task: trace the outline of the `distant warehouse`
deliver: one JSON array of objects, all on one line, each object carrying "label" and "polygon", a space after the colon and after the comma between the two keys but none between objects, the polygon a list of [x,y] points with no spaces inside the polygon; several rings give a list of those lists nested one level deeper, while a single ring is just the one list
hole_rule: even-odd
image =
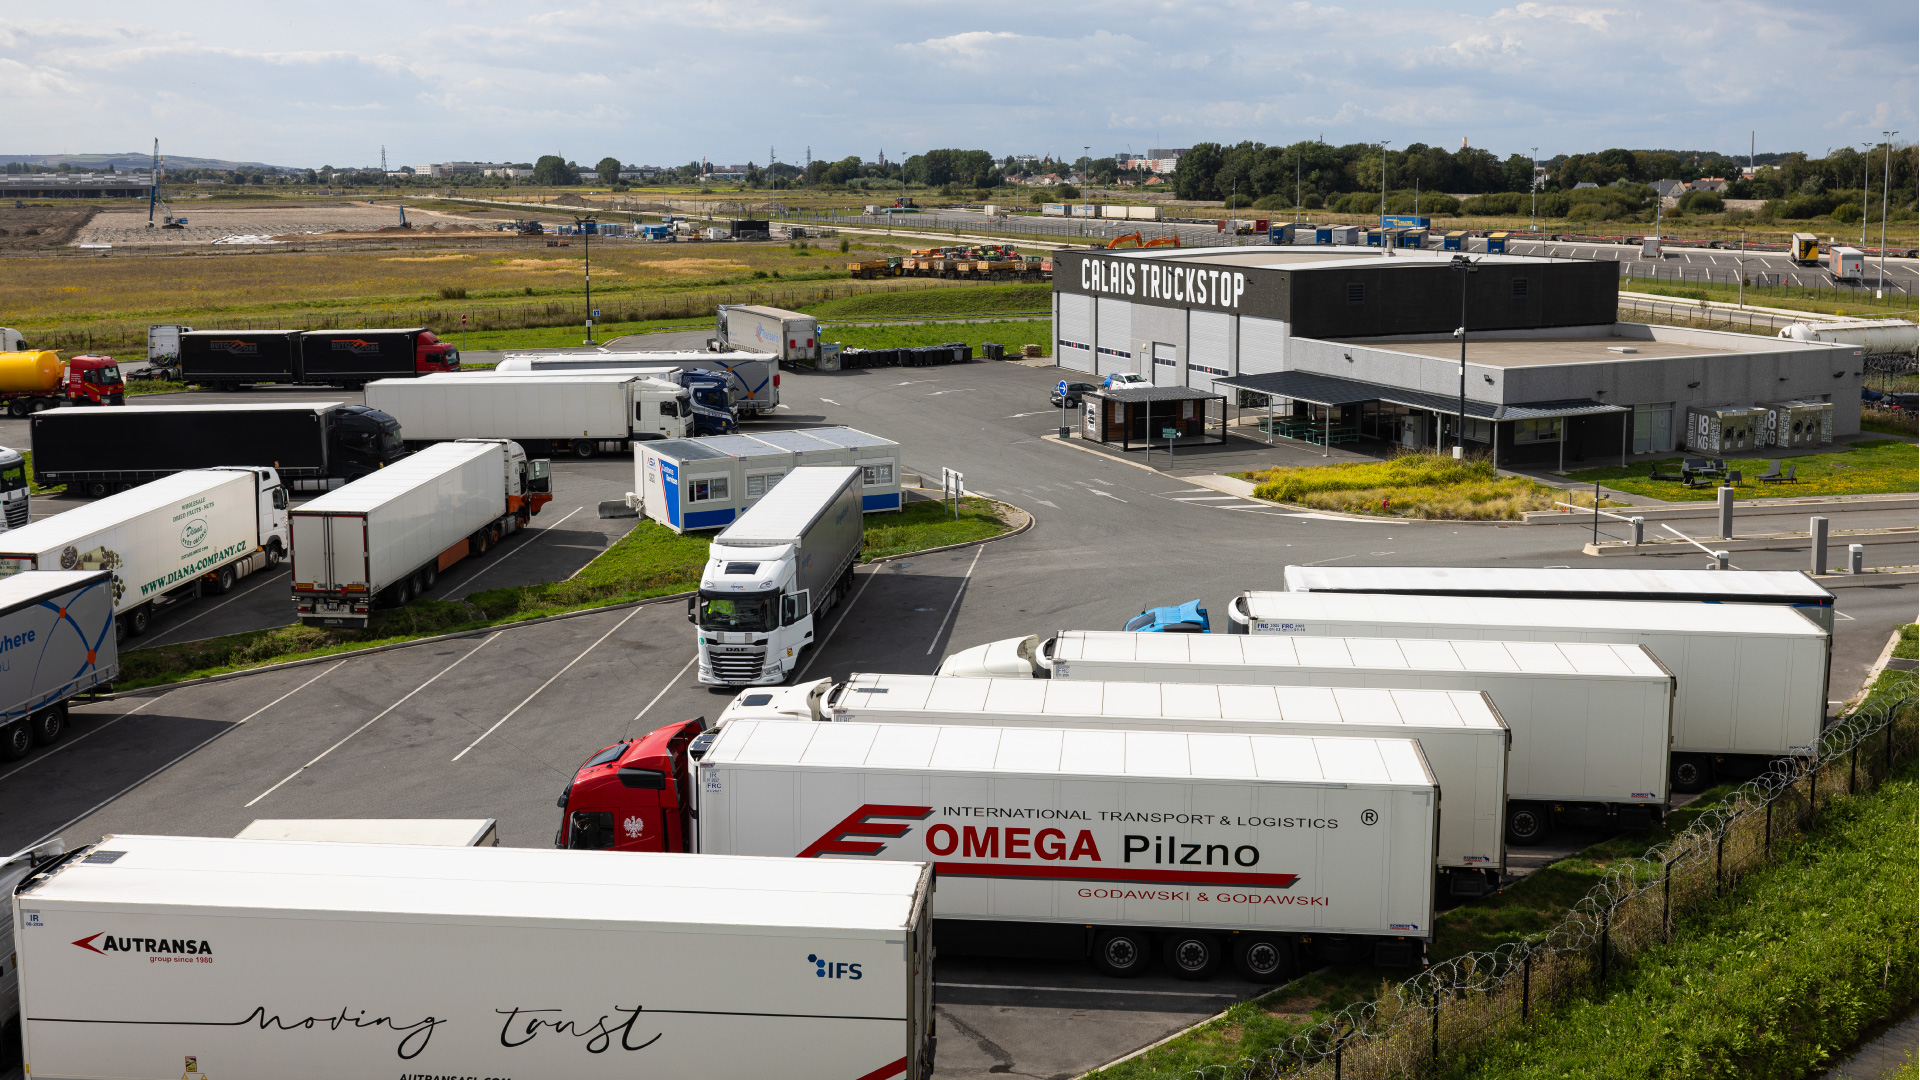
[{"label": "distant warehouse", "polygon": [[[1053,309],[1056,365],[1097,375],[1134,371],[1158,386],[1188,386],[1223,395],[1233,430],[1262,439],[1306,438],[1433,447],[1452,445],[1458,420],[1462,275],[1442,253],[1230,248],[1128,252],[1059,251],[1055,256]],[[1827,438],[1858,433],[1861,349],[1731,333],[1617,322],[1617,263],[1495,254],[1476,257],[1467,281],[1466,445],[1513,464],[1621,458],[1689,447],[1688,431],[1733,406],[1752,411],[1790,401],[1832,416]],[[1771,444],[1760,424],[1744,444],[1717,444],[1715,449],[1759,449]]]}]

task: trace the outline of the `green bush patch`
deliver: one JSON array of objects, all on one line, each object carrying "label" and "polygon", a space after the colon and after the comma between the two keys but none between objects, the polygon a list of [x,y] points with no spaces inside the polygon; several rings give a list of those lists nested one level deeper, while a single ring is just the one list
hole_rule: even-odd
[{"label": "green bush patch", "polygon": [[1381,461],[1298,467],[1279,467],[1236,475],[1255,484],[1256,498],[1349,513],[1391,517],[1462,520],[1518,520],[1526,511],[1551,509],[1556,499],[1591,506],[1591,494],[1570,493],[1525,478],[1500,476],[1487,458],[1456,459],[1430,453],[1412,452]]},{"label": "green bush patch", "polygon": [[[1735,488],[1738,498],[1821,496],[1913,492],[1920,487],[1920,447],[1899,440],[1870,440],[1839,448],[1832,452],[1781,459],[1783,471],[1788,464],[1795,468],[1796,482],[1760,484],[1755,478],[1768,471],[1770,457],[1762,454],[1726,458],[1729,467],[1743,472],[1742,482]],[[1625,467],[1606,467],[1569,472],[1567,478],[1589,484],[1597,482],[1615,490],[1671,501],[1710,501],[1718,497],[1713,486],[1689,488],[1676,481],[1649,480],[1651,472],[1678,475],[1682,458],[1676,457]]]},{"label": "green bush patch", "polygon": [[802,310],[824,321],[917,317],[967,317],[984,315],[1045,313],[1051,309],[1051,285],[1044,283],[1022,283],[1002,285],[960,286],[872,292],[837,298],[807,305]]}]

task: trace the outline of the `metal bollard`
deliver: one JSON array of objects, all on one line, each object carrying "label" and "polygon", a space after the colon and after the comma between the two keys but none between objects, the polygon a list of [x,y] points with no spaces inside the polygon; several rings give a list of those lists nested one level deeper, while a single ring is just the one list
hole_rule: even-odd
[{"label": "metal bollard", "polygon": [[1815,575],[1825,574],[1827,570],[1827,554],[1829,519],[1821,516],[1810,517],[1809,533],[1810,541],[1811,573]]},{"label": "metal bollard", "polygon": [[1849,572],[1856,575],[1864,573],[1864,545],[1852,543],[1849,547]]},{"label": "metal bollard", "polygon": [[1731,487],[1720,487],[1717,493],[1720,531],[1719,535],[1722,540],[1729,540],[1734,539],[1733,530],[1733,513],[1734,491]]},{"label": "metal bollard", "polygon": [[1640,546],[1644,543],[1645,519],[1641,516],[1635,516],[1630,519],[1631,527],[1632,544],[1636,547]]},{"label": "metal bollard", "polygon": [[1713,552],[1715,565],[1711,569],[1726,571],[1729,567],[1729,552],[1723,550]]}]

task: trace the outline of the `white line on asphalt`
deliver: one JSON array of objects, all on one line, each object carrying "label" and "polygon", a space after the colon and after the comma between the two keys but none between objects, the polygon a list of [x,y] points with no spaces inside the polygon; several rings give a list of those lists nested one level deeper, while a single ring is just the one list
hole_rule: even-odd
[{"label": "white line on asphalt", "polygon": [[1081,993],[1165,997],[1224,999],[1239,998],[1239,994],[1232,992],[1161,991],[1080,987],[1038,986],[934,982],[935,987],[998,990]]},{"label": "white line on asphalt", "polygon": [[644,609],[636,606],[630,613],[602,635],[566,665],[544,682],[503,717],[497,721],[450,760],[456,762],[510,719],[555,681]]},{"label": "white line on asphalt", "polygon": [[156,702],[170,695],[174,691],[170,690],[149,698],[138,706],[120,714],[84,734],[71,739],[42,754],[31,759],[0,775],[0,782],[27,768],[44,761],[52,755],[58,753],[130,716],[135,715]]},{"label": "white line on asphalt", "polygon": [[633,717],[633,722],[639,721],[687,671],[697,661],[698,657],[697,651],[682,668],[672,676],[656,695]]},{"label": "white line on asphalt", "polygon": [[544,526],[532,537],[490,563],[459,587],[471,591],[472,584],[506,561],[540,540],[549,532],[583,510],[585,507],[577,507],[563,517]]},{"label": "white line on asphalt", "polygon": [[959,388],[961,389],[945,390],[932,392],[925,396],[939,396],[944,394],[962,392],[971,392],[973,388]]},{"label": "white line on asphalt", "polygon": [[831,399],[818,399],[823,403],[840,406],[840,403]]},{"label": "white line on asphalt", "polygon": [[159,644],[172,635],[201,618],[250,593],[279,574],[277,570],[261,575],[262,580],[251,586],[220,601],[175,624],[151,641],[143,643],[143,647],[151,647]]},{"label": "white line on asphalt", "polygon": [[1170,496],[1170,501],[1192,502],[1213,501],[1241,501],[1239,497],[1228,495],[1197,495],[1193,496]]},{"label": "white line on asphalt", "polygon": [[1096,488],[1088,487],[1085,490],[1089,493],[1125,503],[1128,501]]},{"label": "white line on asphalt", "polygon": [[333,744],[289,775],[247,803],[244,807],[251,807],[306,770],[387,715],[499,637],[503,631],[496,631],[471,650],[370,719]]},{"label": "white line on asphalt", "polygon": [[1054,502],[1044,499],[1035,498],[1034,501],[1053,509],[1058,509],[1058,506]]},{"label": "white line on asphalt", "polygon": [[926,654],[931,655],[947,625],[953,616],[970,580],[972,574],[985,548],[978,547],[948,609],[935,633]]},{"label": "white line on asphalt", "polygon": [[797,684],[809,669],[814,661],[824,650],[826,644],[848,616],[874,578],[879,576],[875,573],[869,573],[858,589],[842,610],[841,614],[834,624],[807,652],[807,659],[793,678]]},{"label": "white line on asphalt", "polygon": [[1039,415],[1047,415],[1055,412],[1055,410],[1042,410],[1034,412],[1025,412],[1018,414],[1013,414],[1002,418],[1012,419],[1023,418]]}]

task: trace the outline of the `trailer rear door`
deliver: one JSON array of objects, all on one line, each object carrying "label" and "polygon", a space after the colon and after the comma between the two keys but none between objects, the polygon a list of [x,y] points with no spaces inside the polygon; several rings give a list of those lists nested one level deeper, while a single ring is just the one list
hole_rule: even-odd
[{"label": "trailer rear door", "polygon": [[371,572],[367,520],[365,515],[329,515],[329,555],[335,588],[350,591],[371,592]]},{"label": "trailer rear door", "polygon": [[297,588],[303,586],[321,590],[329,589],[332,585],[329,554],[327,548],[329,519],[326,515],[303,514],[291,514],[292,562],[292,579]]}]

